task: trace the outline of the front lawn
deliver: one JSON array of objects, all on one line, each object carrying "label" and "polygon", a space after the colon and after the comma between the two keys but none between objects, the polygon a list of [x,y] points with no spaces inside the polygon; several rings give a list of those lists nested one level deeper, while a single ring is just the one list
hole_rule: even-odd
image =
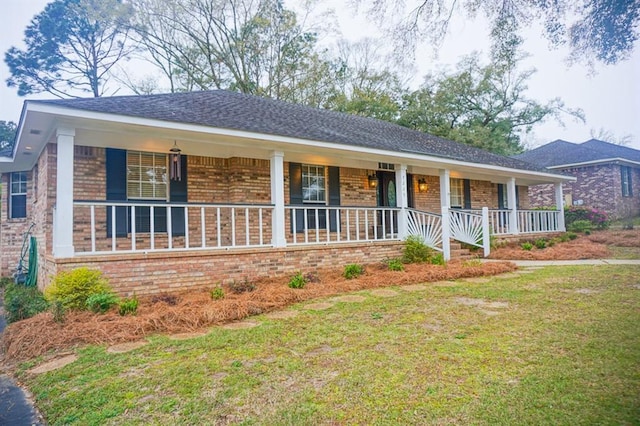
[{"label": "front lawn", "polygon": [[[78,350],[79,360],[59,370],[35,376],[25,371],[35,363],[20,366],[19,379],[27,384],[49,424],[425,424],[636,424],[640,423],[640,270],[637,266],[586,266],[568,268],[550,267],[518,276],[425,284],[425,289],[388,287],[382,292],[367,290],[349,294],[357,297],[308,301],[286,309],[298,315],[276,320],[261,315],[250,319],[260,325],[250,329],[212,329],[206,336],[179,341],[161,335],[149,338],[150,344],[128,353],[108,353],[105,346],[93,346]],[[323,311],[305,308],[319,301],[334,304]]]}]

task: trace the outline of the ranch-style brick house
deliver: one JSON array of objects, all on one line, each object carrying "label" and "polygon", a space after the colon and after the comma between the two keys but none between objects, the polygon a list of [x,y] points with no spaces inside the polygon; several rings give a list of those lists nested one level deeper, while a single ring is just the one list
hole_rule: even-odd
[{"label": "ranch-style brick house", "polygon": [[[618,145],[595,139],[591,139],[579,144],[557,140],[514,157],[532,163],[549,170],[562,173],[577,178],[572,182],[568,182],[564,189],[565,205],[585,206],[605,211],[611,219],[622,219],[640,215],[640,150]],[[552,184],[529,186],[529,202],[531,207],[542,207],[555,205],[554,189]]]},{"label": "ranch-style brick house", "polygon": [[[505,157],[386,122],[226,91],[206,91],[186,93],[59,100],[29,100],[24,103],[13,151],[0,158],[2,178],[0,229],[0,272],[10,276],[19,259],[24,233],[31,226],[38,245],[38,285],[44,288],[56,272],[83,266],[100,269],[120,294],[148,294],[187,288],[209,287],[222,282],[307,271],[356,263],[366,264],[400,256],[406,236],[419,235],[449,260],[452,252],[450,241],[463,241],[489,250],[489,235],[564,231],[562,184],[573,179],[512,158]],[[555,208],[548,210],[528,210],[527,188],[541,183],[554,186]]]}]

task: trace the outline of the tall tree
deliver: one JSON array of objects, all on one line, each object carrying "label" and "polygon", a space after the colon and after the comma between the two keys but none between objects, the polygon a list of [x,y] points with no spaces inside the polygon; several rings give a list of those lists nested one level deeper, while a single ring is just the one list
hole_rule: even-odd
[{"label": "tall tree", "polygon": [[12,76],[7,81],[8,87],[17,87],[19,96],[41,92],[48,92],[59,97],[72,97],[78,92],[88,92],[97,97],[105,93],[106,85],[113,67],[127,56],[132,49],[128,42],[128,21],[131,16],[131,9],[129,5],[120,0],[56,0],[47,5],[41,13],[34,17],[25,31],[26,51],[12,46],[4,55]]},{"label": "tall tree", "polygon": [[15,122],[9,121],[0,120],[0,152],[5,151],[12,150],[14,141],[17,131],[17,126]]},{"label": "tall tree", "polygon": [[563,103],[558,97],[543,104],[527,97],[527,82],[535,70],[518,71],[518,65],[522,58],[516,51],[521,40],[512,39],[509,48],[494,49],[491,64],[482,66],[477,54],[471,55],[458,64],[457,70],[452,75],[444,72],[428,75],[422,88],[404,97],[404,103],[398,123],[402,125],[506,155],[522,152],[523,148],[521,136],[531,131],[533,126],[550,118],[560,119],[561,113],[568,113],[581,119],[583,113],[579,110],[573,111],[565,108]]},{"label": "tall tree", "polygon": [[416,41],[427,38],[434,46],[440,43],[447,32],[452,17],[456,15],[474,19],[479,14],[486,16],[490,22],[492,37],[500,39],[506,32],[517,33],[535,21],[543,23],[545,36],[554,46],[567,45],[571,48],[570,59],[591,63],[595,61],[610,64],[629,58],[640,31],[640,0],[557,0],[551,1],[525,0],[379,0],[372,2],[361,0],[351,0],[357,7],[364,7],[369,15],[390,32],[404,49],[413,53]]}]

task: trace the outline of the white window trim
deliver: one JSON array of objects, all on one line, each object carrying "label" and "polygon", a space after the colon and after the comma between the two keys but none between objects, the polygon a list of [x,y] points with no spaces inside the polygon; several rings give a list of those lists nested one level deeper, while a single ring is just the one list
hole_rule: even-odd
[{"label": "white window trim", "polygon": [[[301,164],[302,174],[302,180],[301,184],[302,194],[302,202],[308,204],[327,204],[328,194],[328,190],[327,185],[328,181],[327,174],[327,167],[321,165],[305,164]],[[320,200],[308,200],[304,198],[305,190],[305,172],[309,177],[310,173],[309,172],[311,168],[316,169],[322,168],[323,189],[322,193],[324,199]],[[319,174],[314,174],[314,176],[319,176]]]},{"label": "white window trim", "polygon": [[[14,218],[12,214],[13,210],[13,200],[14,196],[27,196],[28,186],[28,181],[27,172],[11,172],[9,175],[8,201],[8,218],[13,219],[21,219],[27,216],[22,217]],[[24,183],[24,192],[13,192],[13,183],[19,183],[21,187]],[[20,179],[18,182],[14,182],[14,175],[19,175],[24,177],[24,180]],[[26,202],[25,205],[26,208]]]},{"label": "white window trim", "polygon": [[[450,181],[450,204],[452,208],[464,208],[464,183],[463,179],[451,178]],[[455,198],[459,198],[460,203],[454,203]]]},{"label": "white window trim", "polygon": [[[168,201],[170,195],[169,191],[170,191],[168,179],[168,174],[169,170],[168,165],[168,155],[161,153],[155,153],[135,151],[127,151],[127,183],[126,181],[127,189],[127,199],[140,200],[153,200]],[[165,177],[164,181],[151,184],[154,185],[154,195],[156,191],[155,185],[165,185],[165,195],[162,197],[157,196],[147,197],[142,196],[141,184],[146,183],[150,183],[142,180],[136,181],[130,180],[128,168],[130,167],[129,158],[135,155],[139,156],[137,166],[142,169],[141,162],[143,155],[149,155],[153,157],[152,167],[155,168],[159,166],[156,163],[156,158],[162,156],[164,159],[164,163]],[[133,196],[130,192],[130,182],[136,182],[139,186],[139,192],[140,196]]]}]

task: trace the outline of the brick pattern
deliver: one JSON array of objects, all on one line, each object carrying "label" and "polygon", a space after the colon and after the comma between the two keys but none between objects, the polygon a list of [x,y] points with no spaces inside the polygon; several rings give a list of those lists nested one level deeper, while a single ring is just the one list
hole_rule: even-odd
[{"label": "brick pattern", "polygon": [[[576,177],[577,181],[563,184],[563,191],[565,195],[569,194],[573,204],[594,208],[605,211],[613,220],[640,215],[640,168],[632,168],[632,187],[633,193],[632,197],[622,197],[620,166],[616,164],[607,164],[584,167],[564,169],[560,171],[570,176]],[[554,186],[550,185],[537,185],[529,188],[529,201],[532,207],[547,207],[555,205]]]}]

